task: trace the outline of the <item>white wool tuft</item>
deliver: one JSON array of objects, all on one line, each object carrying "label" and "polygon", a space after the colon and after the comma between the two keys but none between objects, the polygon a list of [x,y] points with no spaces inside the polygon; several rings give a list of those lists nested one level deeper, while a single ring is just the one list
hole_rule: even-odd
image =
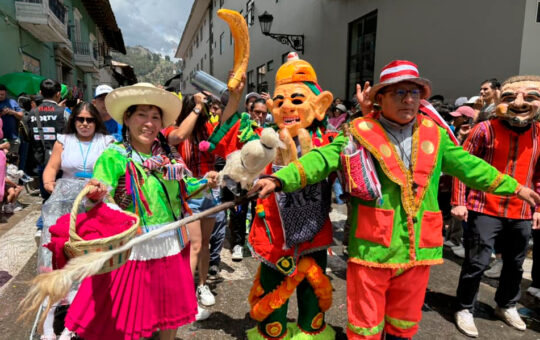
[{"label": "white wool tuft", "polygon": [[274,148],[278,147],[281,141],[280,141],[278,133],[273,129],[271,128],[264,128],[261,134],[261,135],[260,139],[262,143],[268,147],[273,148]]}]

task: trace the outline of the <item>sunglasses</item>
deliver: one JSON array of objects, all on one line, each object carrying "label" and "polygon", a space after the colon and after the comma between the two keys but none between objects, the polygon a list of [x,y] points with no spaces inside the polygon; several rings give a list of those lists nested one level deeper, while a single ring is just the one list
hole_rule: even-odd
[{"label": "sunglasses", "polygon": [[399,88],[397,89],[385,91],[382,93],[390,93],[396,98],[402,101],[409,93],[413,99],[419,99],[421,94],[421,90],[419,89],[408,89],[410,90],[404,89]]},{"label": "sunglasses", "polygon": [[95,118],[87,117],[80,117],[80,116],[75,118],[76,122],[83,124],[83,123],[92,124],[96,122],[96,120]]}]

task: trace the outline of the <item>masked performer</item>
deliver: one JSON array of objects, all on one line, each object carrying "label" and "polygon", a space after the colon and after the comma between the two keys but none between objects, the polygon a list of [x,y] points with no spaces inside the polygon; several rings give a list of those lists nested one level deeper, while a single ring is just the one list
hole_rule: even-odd
[{"label": "masked performer", "polygon": [[[534,223],[534,230],[539,228],[540,213],[515,197],[504,197],[471,189],[467,197],[465,184],[454,180],[453,215],[468,222],[464,237],[466,256],[462,266],[457,294],[460,309],[456,314],[456,322],[459,329],[467,335],[477,337],[478,333],[471,313],[483,273],[488,267],[496,238],[500,235],[504,235],[504,240],[501,244],[502,250],[503,267],[495,298],[497,305],[495,315],[517,329],[524,331],[526,327],[515,307],[520,298],[520,285],[523,271],[522,267],[531,233],[531,224]],[[536,120],[539,114],[540,104],[540,76],[516,76],[508,79],[503,83],[500,101],[496,108],[497,118],[477,124],[463,145],[464,149],[488,162],[500,171],[513,177],[522,185],[538,188],[540,180],[540,168],[538,161],[540,154],[540,125]]]},{"label": "masked performer", "polygon": [[[334,330],[324,322],[324,312],[330,307],[332,300],[332,286],[325,272],[327,258],[326,249],[332,242],[332,225],[329,218],[330,202],[330,185],[326,180],[288,194],[279,193],[257,201],[256,212],[249,238],[249,244],[253,254],[262,262],[249,297],[251,317],[258,321],[258,326],[247,331],[249,339],[334,339]],[[313,148],[330,143],[331,135],[326,134],[321,122],[325,117],[325,113],[332,100],[332,94],[319,87],[314,69],[308,62],[300,60],[294,52],[283,66],[276,73],[276,86],[273,101],[267,102],[287,148],[278,152],[275,163],[266,168],[267,174],[291,162],[295,163],[298,156],[306,153]],[[223,120],[209,140],[211,150],[222,157],[238,149],[247,141],[258,138],[262,130],[251,120],[248,114],[223,115]],[[288,300],[296,288],[299,312],[297,324],[287,325]],[[231,100],[240,101],[240,93],[231,93]]]},{"label": "masked performer", "polygon": [[[261,198],[279,188],[286,192],[293,192],[324,179],[332,172],[342,168],[349,183],[355,183],[351,203],[353,207],[349,246],[349,259],[347,273],[347,297],[349,318],[347,333],[349,339],[380,339],[384,330],[387,339],[411,338],[417,331],[429,275],[430,265],[442,263],[442,216],[436,199],[441,171],[456,176],[472,187],[502,195],[517,193],[532,204],[540,201],[540,197],[530,189],[520,186],[514,179],[501,173],[484,161],[471,155],[452,142],[447,133],[430,118],[418,113],[421,99],[429,97],[431,90],[430,81],[420,77],[416,65],[410,62],[397,60],[384,67],[378,83],[369,91],[369,99],[379,104],[380,110],[350,122],[351,140],[340,134],[331,144],[315,150],[304,156],[298,161],[275,173],[276,177],[264,178],[257,183],[255,189],[261,188]],[[361,161],[355,155],[369,150],[375,173],[363,172],[371,162]],[[376,182],[380,183],[380,195],[371,194],[377,189]],[[357,173],[370,175],[368,181]],[[350,154],[351,149],[358,150]]]}]

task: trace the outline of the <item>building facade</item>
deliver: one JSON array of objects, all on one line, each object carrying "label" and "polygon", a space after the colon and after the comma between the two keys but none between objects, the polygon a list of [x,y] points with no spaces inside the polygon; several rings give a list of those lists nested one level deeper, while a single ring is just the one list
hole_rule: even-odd
[{"label": "building facade", "polygon": [[109,51],[113,49],[122,53],[126,53],[121,31],[118,27],[108,0],[2,0],[0,4],[0,13],[3,17],[0,21],[0,37],[2,41],[2,53],[0,53],[0,74],[24,71],[55,79],[67,85],[75,96],[89,100],[92,96],[94,88],[100,83],[100,73],[113,73]]},{"label": "building facade", "polygon": [[383,66],[394,59],[408,59],[418,64],[422,76],[432,80],[434,94],[441,94],[450,100],[463,96],[478,95],[481,81],[494,77],[502,80],[515,74],[540,74],[540,6],[538,0],[453,0],[410,0],[406,1],[383,0],[195,0],[175,56],[184,60],[182,91],[195,92],[189,81],[195,70],[200,69],[225,81],[233,63],[234,46],[227,24],[216,16],[218,8],[227,8],[239,11],[245,16],[249,27],[251,52],[247,76],[247,91],[273,91],[275,74],[291,47],[262,34],[258,17],[266,11],[274,16],[270,33],[304,34],[304,53],[299,53],[300,57],[310,62],[316,70],[321,87],[332,92],[335,97],[350,99],[357,83],[378,81],[378,73]]}]

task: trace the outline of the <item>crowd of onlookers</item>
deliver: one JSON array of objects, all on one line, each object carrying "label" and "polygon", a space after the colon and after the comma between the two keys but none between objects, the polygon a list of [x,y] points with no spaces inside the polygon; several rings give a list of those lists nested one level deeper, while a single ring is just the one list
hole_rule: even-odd
[{"label": "crowd of onlookers", "polygon": [[[41,84],[39,94],[21,94],[15,99],[10,98],[5,85],[0,84],[1,136],[0,151],[0,192],[1,212],[4,219],[24,207],[17,201],[26,184],[28,193],[40,194],[44,201],[54,192],[58,180],[68,178],[85,180],[91,177],[94,162],[111,142],[122,142],[122,125],[111,118],[105,104],[106,97],[113,89],[107,85],[98,85],[91,103],[65,100],[61,95],[60,85],[56,80],[46,79]],[[210,306],[216,302],[207,282],[207,277],[219,275],[220,257],[228,224],[230,236],[231,256],[234,261],[241,261],[244,256],[246,237],[255,208],[254,204],[244,204],[193,223],[189,228],[191,244],[190,264],[193,273],[198,272],[197,296],[201,305]],[[203,178],[207,172],[222,169],[224,161],[204,151],[200,146],[212,133],[224,108],[220,101],[207,94],[183,95],[183,107],[174,125],[163,130],[163,134],[170,145],[174,145],[195,177]],[[460,143],[464,142],[471,130],[476,124],[494,117],[496,104],[500,95],[500,83],[494,78],[481,83],[479,96],[461,97],[449,104],[442,95],[434,95],[428,100],[448,123]],[[445,245],[458,257],[464,257],[463,236],[463,223],[452,217],[450,199],[452,188],[452,180],[448,175],[440,179],[439,202],[444,218]],[[360,104],[354,95],[349,101],[336,97],[327,112],[324,124],[327,130],[348,133],[347,122],[362,115]],[[244,111],[261,127],[275,126],[267,104],[270,94],[251,92],[246,95]],[[190,208],[196,213],[218,204],[221,195],[218,189],[214,189],[212,197],[206,196],[190,203]],[[484,275],[491,278],[499,278],[503,265],[497,243],[505,241],[499,240],[495,243],[494,262]],[[347,204],[347,198],[338,180],[333,184],[335,204]],[[39,190],[31,190],[27,184],[33,180],[39,182]],[[540,289],[529,289],[530,293],[540,299]],[[344,251],[346,254],[347,227],[344,238]],[[199,320],[207,317],[204,311],[198,314]],[[190,114],[193,110],[199,116],[194,120]],[[42,229],[43,223],[40,218],[37,228]],[[538,239],[538,231],[533,231],[533,238]]]}]

